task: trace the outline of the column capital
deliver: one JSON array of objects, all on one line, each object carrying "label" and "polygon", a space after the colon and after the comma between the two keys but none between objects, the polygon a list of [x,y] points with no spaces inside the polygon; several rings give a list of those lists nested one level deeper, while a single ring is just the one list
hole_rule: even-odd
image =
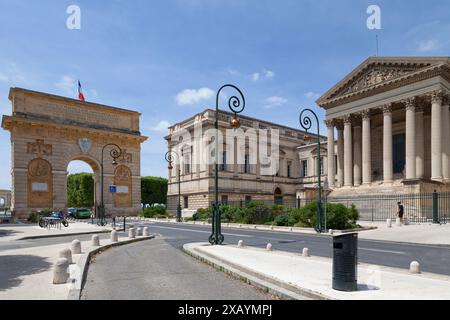
[{"label": "column capital", "polygon": [[450,94],[448,93],[444,93],[443,96],[442,104],[448,106],[450,103]]},{"label": "column capital", "polygon": [[353,118],[351,114],[347,115],[346,114],[343,118],[344,125],[348,125],[350,124],[351,126]]},{"label": "column capital", "polygon": [[431,97],[431,101],[434,105],[436,103],[438,104],[442,104],[444,97],[444,91],[442,90],[435,90],[429,94]]},{"label": "column capital", "polygon": [[330,120],[325,120],[324,122],[327,128],[333,128],[335,125],[335,120],[333,119],[328,119]]},{"label": "column capital", "polygon": [[406,110],[413,111],[417,110],[416,109],[416,104],[417,101],[415,97],[413,97],[401,101],[405,106]]},{"label": "column capital", "polygon": [[392,106],[393,104],[391,103],[387,103],[389,104],[385,104],[380,107],[382,110],[383,114],[391,114],[392,112]]},{"label": "column capital", "polygon": [[344,124],[342,119],[335,119],[334,123],[337,129],[337,130],[341,131],[344,130]]},{"label": "column capital", "polygon": [[370,120],[371,116],[371,110],[369,109],[367,109],[362,111],[358,114],[361,116],[362,120]]}]

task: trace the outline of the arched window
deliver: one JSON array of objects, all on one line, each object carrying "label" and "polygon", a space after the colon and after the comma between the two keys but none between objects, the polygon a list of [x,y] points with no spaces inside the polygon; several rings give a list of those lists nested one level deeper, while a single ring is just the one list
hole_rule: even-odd
[{"label": "arched window", "polygon": [[282,190],[280,188],[276,188],[274,194],[274,203],[278,205],[283,205],[283,197]]}]

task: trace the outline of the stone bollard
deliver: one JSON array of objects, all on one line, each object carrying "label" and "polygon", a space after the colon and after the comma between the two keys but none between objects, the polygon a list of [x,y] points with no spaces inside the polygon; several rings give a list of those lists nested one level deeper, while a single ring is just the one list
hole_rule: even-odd
[{"label": "stone bollard", "polygon": [[388,228],[392,228],[392,220],[391,219],[387,219],[386,223]]},{"label": "stone bollard", "polygon": [[95,247],[101,246],[100,245],[100,239],[98,235],[93,235],[91,241],[91,245]]},{"label": "stone bollard", "polygon": [[288,229],[290,230],[288,231],[293,232],[293,228],[292,227]]},{"label": "stone bollard", "polygon": [[239,249],[240,248],[244,247],[244,243],[243,240],[239,240],[238,245]]},{"label": "stone bollard", "polygon": [[272,251],[273,249],[273,247],[271,243],[268,243],[266,249],[268,251]]},{"label": "stone bollard", "polygon": [[420,269],[420,265],[419,262],[415,261],[413,261],[410,265],[410,272],[414,274],[419,274],[421,273]]},{"label": "stone bollard", "polygon": [[130,228],[129,231],[128,236],[130,239],[134,239],[136,236],[136,230],[134,228]]},{"label": "stone bollard", "polygon": [[70,276],[68,269],[69,269],[69,261],[65,258],[59,258],[56,262],[54,267],[53,276],[53,284],[66,284]]},{"label": "stone bollard", "polygon": [[146,237],[150,236],[149,228],[148,227],[144,227],[143,232],[143,236]]},{"label": "stone bollard", "polygon": [[142,228],[140,227],[139,226],[136,230],[136,236],[142,236]]},{"label": "stone bollard", "polygon": [[274,230],[274,226],[272,225],[270,228],[270,230]]},{"label": "stone bollard", "polygon": [[308,248],[304,248],[302,254],[303,257],[310,257],[310,253]]},{"label": "stone bollard", "polygon": [[118,236],[117,231],[113,230],[111,233],[110,239],[112,243],[117,243],[118,241]]},{"label": "stone bollard", "polygon": [[334,230],[333,229],[329,229],[329,234],[332,235],[334,234]]},{"label": "stone bollard", "polygon": [[81,254],[81,242],[78,240],[73,240],[71,244],[71,250],[72,254]]},{"label": "stone bollard", "polygon": [[397,227],[401,227],[402,225],[401,220],[402,219],[398,218],[396,220],[396,225]]},{"label": "stone bollard", "polygon": [[68,263],[71,264],[73,263],[72,257],[72,253],[70,249],[64,249],[60,251],[58,256],[59,258],[63,258],[67,259]]}]

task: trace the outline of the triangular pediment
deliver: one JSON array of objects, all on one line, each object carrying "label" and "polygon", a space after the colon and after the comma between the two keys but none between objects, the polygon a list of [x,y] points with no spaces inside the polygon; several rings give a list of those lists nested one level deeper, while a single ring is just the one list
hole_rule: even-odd
[{"label": "triangular pediment", "polygon": [[446,57],[371,57],[361,64],[320,98],[317,100],[317,104],[324,107],[331,102],[339,99],[343,99],[349,96],[353,96],[403,79],[409,77],[421,74],[431,69],[444,65],[450,65],[450,58]]}]

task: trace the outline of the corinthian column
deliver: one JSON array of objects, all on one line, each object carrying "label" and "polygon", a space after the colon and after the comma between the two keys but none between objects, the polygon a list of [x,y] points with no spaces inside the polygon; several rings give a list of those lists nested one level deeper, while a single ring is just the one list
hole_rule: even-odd
[{"label": "corinthian column", "polygon": [[450,178],[450,137],[449,114],[449,107],[448,96],[444,96],[443,102],[442,113],[442,139],[443,143],[442,148],[442,171],[444,180],[448,181]]},{"label": "corinthian column", "polygon": [[416,107],[416,116],[416,179],[424,179],[424,111],[422,106]]},{"label": "corinthian column", "polygon": [[361,113],[362,121],[362,166],[363,184],[368,185],[366,184],[371,184],[372,180],[371,152],[371,131],[370,114],[370,110],[366,110]]},{"label": "corinthian column", "polygon": [[410,98],[412,99],[405,100],[404,103],[406,107],[406,168],[406,179],[416,179],[416,134],[415,111],[415,98]]},{"label": "corinthian column", "polygon": [[384,127],[383,128],[383,167],[384,183],[393,183],[393,148],[392,125],[392,104],[387,105],[383,106]]},{"label": "corinthian column", "polygon": [[338,165],[337,172],[338,184],[341,188],[344,184],[344,139],[343,126],[341,122],[338,122],[336,125],[338,136]]},{"label": "corinthian column", "polygon": [[325,123],[327,127],[327,133],[328,131],[327,138],[327,169],[329,186],[334,188],[335,184],[335,159],[334,140],[335,142],[334,135],[334,124],[333,120],[326,120]]},{"label": "corinthian column", "polygon": [[352,129],[351,116],[349,115],[344,118],[344,186],[349,187],[353,186],[353,163],[352,159],[353,155],[352,151],[353,147],[352,142]]},{"label": "corinthian column", "polygon": [[442,180],[442,131],[442,91],[439,90],[432,93],[431,99],[432,107],[431,132],[431,153],[432,171],[431,178],[434,180]]},{"label": "corinthian column", "polygon": [[353,139],[354,137],[354,147],[353,162],[354,160],[353,170],[354,186],[360,186],[362,182],[361,176],[362,164],[362,151],[361,147],[362,143],[362,131],[361,126],[362,125],[358,124],[354,126],[353,135],[354,133]]}]

